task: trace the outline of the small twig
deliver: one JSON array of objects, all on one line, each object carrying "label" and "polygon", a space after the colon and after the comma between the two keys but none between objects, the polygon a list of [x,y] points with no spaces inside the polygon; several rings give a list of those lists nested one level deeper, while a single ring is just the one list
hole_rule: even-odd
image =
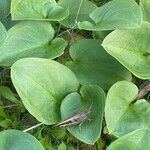
[{"label": "small twig", "polygon": [[139,93],[136,99],[140,99],[144,97],[146,94],[150,92],[150,81],[146,81],[146,86],[144,82],[144,87],[142,87],[139,91]]},{"label": "small twig", "polygon": [[[68,32],[68,33],[70,36],[72,41],[74,41],[74,38],[72,36],[74,30],[78,22],[78,19],[80,12],[83,2],[83,0],[81,0],[81,3],[80,1],[79,7],[77,11],[77,15],[76,16],[74,25],[69,29],[64,31],[64,32],[61,33],[56,36],[58,37]],[[70,33],[70,31],[71,31],[71,32]]]},{"label": "small twig", "polygon": [[27,132],[36,128],[42,125],[43,125],[43,123],[39,123],[39,124],[33,126],[27,129],[23,130],[23,132]]},{"label": "small twig", "polygon": [[74,29],[76,25],[76,24],[71,27],[71,28],[64,31],[57,35],[56,37],[58,37],[66,33],[67,31],[70,35],[71,34],[70,31]]},{"label": "small twig", "polygon": [[68,29],[62,32],[55,37],[58,37],[68,32],[69,34],[71,29],[72,31],[72,28]]},{"label": "small twig", "polygon": [[18,104],[13,104],[11,105],[5,106],[2,108],[6,109],[4,108],[9,108],[14,107],[20,105]]},{"label": "small twig", "polygon": [[[68,33],[71,39],[71,41],[75,42],[74,41],[74,39],[72,35],[73,33],[73,29],[74,29],[76,25],[73,26],[69,29],[62,32],[58,35],[55,37],[58,37],[66,33]],[[71,31],[71,32],[70,33],[70,31]]]}]

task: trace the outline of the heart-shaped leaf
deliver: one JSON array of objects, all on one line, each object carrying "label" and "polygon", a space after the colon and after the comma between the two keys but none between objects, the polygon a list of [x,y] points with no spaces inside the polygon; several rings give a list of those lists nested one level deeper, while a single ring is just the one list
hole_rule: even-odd
[{"label": "heart-shaped leaf", "polygon": [[66,64],[76,75],[81,84],[97,84],[103,88],[103,89],[107,90],[116,82],[120,80],[131,80],[131,74],[120,64],[112,57],[107,54],[100,44],[101,43],[97,40],[89,39],[83,39],[85,40],[81,40],[71,46],[70,50],[70,54],[73,60],[74,61],[68,62]]},{"label": "heart-shaped leaf", "polygon": [[1,132],[0,133],[0,149],[3,150],[44,150],[43,146],[41,144],[34,136],[30,135],[30,134],[15,130],[6,130]]},{"label": "heart-shaped leaf", "polygon": [[67,43],[66,41],[60,38],[56,39],[50,43],[50,42],[53,38],[54,34],[54,30],[49,22],[33,22],[29,21],[27,22],[23,22],[16,25],[9,30],[7,34],[7,37],[0,46],[0,65],[3,66],[9,66],[13,64],[16,61],[22,58],[29,57],[38,57],[51,58],[55,58],[61,55],[66,47]]},{"label": "heart-shaped leaf", "polygon": [[108,150],[143,150],[141,149],[145,150],[149,150],[150,148],[150,130],[148,129],[139,129],[141,130],[137,130],[126,135],[120,138],[111,144],[107,149]]},{"label": "heart-shaped leaf", "polygon": [[72,93],[66,96],[61,105],[61,111],[62,119],[64,120],[73,116],[81,112],[85,111],[86,114],[89,110],[90,112],[89,118],[88,118],[82,122],[81,126],[77,125],[67,127],[67,130],[74,136],[80,140],[88,144],[94,144],[100,136],[101,132],[102,125],[102,121],[104,109],[105,101],[105,94],[104,92],[99,86],[95,85],[85,85],[84,87],[83,85],[80,91],[81,96],[77,93]]},{"label": "heart-shaped leaf", "polygon": [[110,133],[118,137],[126,134],[132,131],[143,128],[149,128],[150,126],[150,115],[149,117],[150,109],[150,105],[147,101],[143,99],[139,100],[134,103],[133,102],[137,96],[138,94],[138,89],[135,84],[132,83],[127,81],[122,81],[118,82],[111,87],[108,93],[106,101],[105,114],[106,119],[107,127]]},{"label": "heart-shaped leaf", "polygon": [[70,28],[74,27],[75,29],[77,26],[77,24],[78,22],[86,20],[89,21],[91,20],[89,16],[89,15],[93,10],[97,8],[97,6],[93,3],[88,0],[59,0],[58,4],[67,9],[68,7],[69,11],[69,16],[67,16],[64,20],[63,19],[60,23],[65,26]]},{"label": "heart-shaped leaf", "polygon": [[13,65],[11,69],[11,77],[14,85],[18,93],[22,100],[24,105],[29,112],[38,120],[46,124],[53,124],[59,121],[60,121],[60,110],[59,112],[61,102],[64,97],[69,93],[77,91],[78,89],[79,84],[77,79],[71,70],[55,61],[39,58],[26,58],[19,60],[15,63]]},{"label": "heart-shaped leaf", "polygon": [[148,0],[140,0],[140,5],[142,13],[143,20],[146,21],[150,22],[150,8],[149,10],[150,6],[150,1]]},{"label": "heart-shaped leaf", "polygon": [[136,76],[142,79],[150,79],[150,48],[149,44],[150,32],[150,24],[145,22],[142,25],[140,28],[132,29],[120,30],[116,30],[111,33],[107,36],[106,37],[103,42],[102,45],[108,53],[118,60],[121,63]]},{"label": "heart-shaped leaf", "polygon": [[68,16],[68,9],[64,8],[57,4],[55,0],[26,0],[20,1],[16,0],[12,0],[11,5],[11,9],[12,19],[15,20],[45,20],[58,21],[62,20],[66,17]]},{"label": "heart-shaped leaf", "polygon": [[95,31],[106,30],[112,30],[118,28],[132,28],[139,27],[141,23],[141,12],[139,7],[137,3],[133,0],[113,0],[98,8],[93,11],[90,15],[90,18],[93,20],[90,22],[85,19],[84,21],[79,23],[79,25],[78,25],[80,29],[91,30]]}]

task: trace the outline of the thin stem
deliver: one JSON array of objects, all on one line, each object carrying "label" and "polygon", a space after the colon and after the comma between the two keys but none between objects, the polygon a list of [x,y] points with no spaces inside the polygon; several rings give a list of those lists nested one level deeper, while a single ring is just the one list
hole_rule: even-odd
[{"label": "thin stem", "polygon": [[69,34],[71,29],[72,31],[72,28],[69,29],[62,32],[58,35],[56,36],[58,37],[68,32]]},{"label": "thin stem", "polygon": [[2,108],[6,109],[4,108],[9,108],[14,107],[20,105],[18,104],[13,104],[11,105],[5,106]]},{"label": "thin stem", "polygon": [[75,20],[75,26],[77,24],[80,11],[84,0],[81,0],[77,13]]},{"label": "thin stem", "polygon": [[[74,41],[73,36],[72,38],[73,31],[76,26],[78,22],[78,19],[81,8],[84,0],[80,0],[82,1],[80,2],[79,6],[75,20],[75,23],[70,29],[66,30],[63,32],[57,35],[56,37],[58,37],[62,35],[63,35],[63,34],[68,32],[68,33],[70,36],[72,41]],[[70,31],[71,31],[71,32],[70,33]]]},{"label": "thin stem", "polygon": [[84,0],[81,0],[79,6],[75,20],[75,22],[73,26],[71,28],[71,34],[70,32],[71,37],[70,35],[72,41],[74,42],[74,38],[72,36],[73,33],[76,26],[77,26],[78,22],[79,15],[81,10],[82,5]]},{"label": "thin stem", "polygon": [[[68,32],[72,40],[74,41],[73,36],[72,38],[73,31],[76,26],[78,22],[78,19],[81,8],[84,0],[80,0],[82,1],[80,2],[79,6],[75,20],[75,23],[70,29],[66,30],[63,32],[57,35],[57,37],[61,36],[62,35],[67,32]],[[70,32],[71,30],[71,34]]]},{"label": "thin stem", "polygon": [[39,123],[39,124],[33,126],[27,129],[23,130],[23,132],[27,132],[36,128],[42,125],[43,125],[43,123]]},{"label": "thin stem", "polygon": [[68,33],[71,39],[71,41],[74,41],[73,35],[72,37],[73,32],[69,32],[75,28],[75,26],[74,26],[69,29],[64,31],[57,36],[58,37],[66,33]]}]

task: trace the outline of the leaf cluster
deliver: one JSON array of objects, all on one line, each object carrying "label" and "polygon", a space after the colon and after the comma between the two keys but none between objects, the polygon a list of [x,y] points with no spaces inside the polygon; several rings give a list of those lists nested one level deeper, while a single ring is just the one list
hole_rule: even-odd
[{"label": "leaf cluster", "polygon": [[[150,111],[149,96],[150,84],[150,1],[148,0],[59,0],[0,0],[0,84],[0,150],[14,150],[49,150],[56,149],[60,150],[73,149],[96,149],[100,150],[104,149],[111,150],[150,150],[150,119],[149,115]],[[81,120],[81,111],[85,115],[90,108],[89,116],[84,120],[72,125],[65,124],[66,128],[54,128],[54,126],[66,120],[76,121],[74,116],[79,116]]]}]

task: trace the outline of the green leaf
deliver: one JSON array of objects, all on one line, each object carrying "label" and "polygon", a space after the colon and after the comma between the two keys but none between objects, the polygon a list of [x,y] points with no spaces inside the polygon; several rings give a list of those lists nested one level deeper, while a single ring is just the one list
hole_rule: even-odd
[{"label": "green leaf", "polygon": [[4,86],[0,86],[0,95],[1,95],[5,98],[11,101],[11,102],[18,103],[18,102],[17,98],[16,98],[14,93],[13,93],[9,87]]},{"label": "green leaf", "polygon": [[1,21],[4,25],[7,30],[8,30],[20,21],[15,21],[11,20],[11,16],[10,14],[7,18],[3,18]]},{"label": "green leaf", "polygon": [[51,43],[49,47],[50,51],[49,50],[48,55],[51,59],[54,58],[61,56],[64,52],[65,49],[68,43],[67,44],[67,40],[66,42],[63,38],[55,38]]},{"label": "green leaf", "polygon": [[68,9],[64,8],[57,4],[55,0],[24,0],[20,1],[16,0],[12,0],[11,7],[11,12],[13,21],[14,20],[45,20],[56,21],[60,21],[67,17],[69,12],[68,13]]},{"label": "green leaf", "polygon": [[13,21],[11,21],[10,8],[11,0],[0,0],[0,20],[7,29],[8,29],[14,25],[16,23]]},{"label": "green leaf", "polygon": [[6,120],[7,116],[4,110],[4,109],[0,104],[0,121],[2,117],[4,119],[5,118]]},{"label": "green leaf", "polygon": [[106,37],[103,42],[102,45],[108,53],[118,60],[118,61],[134,74],[136,76],[142,79],[150,79],[150,49],[149,45],[150,31],[150,24],[145,22],[144,22],[140,28],[132,29],[120,30],[116,30],[111,33],[107,36]]},{"label": "green leaf", "polygon": [[7,114],[6,114],[4,109],[3,106],[0,105],[0,127],[8,128],[12,122],[8,119],[7,118]]},{"label": "green leaf", "polygon": [[101,44],[98,40],[88,39],[83,39],[72,45],[70,49],[70,54],[73,60],[74,61],[68,62],[66,64],[75,74],[82,85],[87,84],[97,84],[103,88],[103,89],[107,90],[116,82],[120,80],[131,80],[131,74],[120,64],[112,57],[107,54],[100,44]]},{"label": "green leaf", "polygon": [[12,126],[12,121],[8,119],[3,119],[5,120],[1,120],[0,123],[0,127],[6,128],[10,128],[8,127]]},{"label": "green leaf", "polygon": [[53,136],[57,137],[57,139],[59,139],[63,140],[64,139],[66,134],[66,130],[63,128],[53,128],[52,133]]},{"label": "green leaf", "polygon": [[31,135],[30,134],[15,130],[7,130],[0,132],[0,149],[3,150],[32,150],[30,149],[35,150],[44,150],[43,146],[38,142],[36,138]]},{"label": "green leaf", "polygon": [[33,22],[29,21],[27,22],[23,22],[16,25],[9,30],[7,34],[7,38],[4,41],[0,47],[0,65],[3,66],[9,66],[13,64],[16,61],[22,58],[29,57],[38,57],[51,58],[55,58],[63,53],[63,51],[66,45],[66,41],[62,39],[54,39],[51,44],[50,42],[53,38],[54,34],[54,30],[49,22]]},{"label": "green leaf", "polygon": [[68,95],[65,98],[62,102],[61,106],[61,110],[62,120],[68,119],[69,118],[83,111],[88,112],[86,111],[91,111],[89,118],[88,118],[82,122],[81,126],[77,125],[67,127],[67,130],[74,136],[78,139],[88,144],[94,144],[100,136],[102,127],[102,122],[104,110],[105,101],[105,97],[106,97],[104,92],[99,86],[95,85],[84,85],[80,90],[81,97],[78,93],[75,92]]},{"label": "green leaf", "polygon": [[3,17],[4,18],[9,15],[10,11],[9,9],[10,7],[11,0],[0,0],[0,21]]},{"label": "green leaf", "polygon": [[71,70],[59,63],[54,61],[40,58],[24,58],[14,63],[11,69],[11,77],[14,85],[18,93],[22,100],[24,105],[29,112],[38,120],[46,124],[53,124],[59,121],[60,121],[60,105],[62,100],[66,95],[70,93],[78,90],[78,88],[79,84],[77,79]]},{"label": "green leaf", "polygon": [[120,138],[111,144],[107,149],[108,150],[143,150],[141,149],[145,150],[149,150],[150,148],[150,130],[148,129],[139,129],[141,130],[137,130],[126,135]]},{"label": "green leaf", "polygon": [[65,26],[70,28],[75,27],[76,27],[77,23],[85,20],[89,21],[91,20],[89,16],[89,15],[93,10],[97,8],[97,6],[93,3],[87,0],[59,0],[58,4],[67,9],[68,7],[69,11],[69,16],[67,16],[64,20],[63,19],[60,23]]},{"label": "green leaf", "polygon": [[0,106],[0,127],[7,128],[11,126],[12,126],[12,121],[9,119],[8,118],[7,114],[5,113],[4,106]]},{"label": "green leaf", "polygon": [[0,38],[0,46],[1,44],[6,37],[7,33],[6,29],[5,28],[1,22],[0,23],[0,35],[1,33]]},{"label": "green leaf", "polygon": [[142,13],[143,20],[146,21],[150,22],[150,8],[149,10],[150,6],[150,1],[148,0],[140,0],[140,5]]},{"label": "green leaf", "polygon": [[127,81],[120,81],[113,85],[108,92],[107,98],[106,100],[105,115],[107,127],[110,133],[118,137],[126,134],[132,131],[139,129],[145,128],[149,128],[150,126],[150,115],[149,117],[150,109],[150,105],[147,101],[143,99],[139,100],[134,103],[133,103],[138,94],[138,89],[135,84],[132,83]]},{"label": "green leaf", "polygon": [[95,31],[106,30],[112,30],[118,28],[132,28],[139,27],[141,23],[141,12],[139,7],[137,3],[133,0],[114,0],[110,2],[109,2],[102,6],[96,9],[90,14],[90,18],[93,20],[89,22],[89,21],[85,19],[83,22],[79,22],[78,26],[79,26],[80,29],[91,30]]},{"label": "green leaf", "polygon": [[58,146],[58,150],[67,150],[67,148],[65,144],[63,143],[62,143]]}]

